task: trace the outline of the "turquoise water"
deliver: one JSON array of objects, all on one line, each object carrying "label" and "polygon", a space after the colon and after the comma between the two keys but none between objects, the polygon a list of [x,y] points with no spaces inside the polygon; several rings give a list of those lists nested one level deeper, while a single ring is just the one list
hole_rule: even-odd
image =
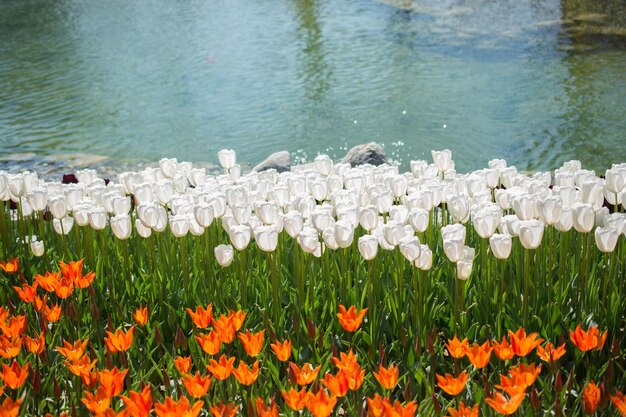
[{"label": "turquoise water", "polygon": [[108,156],[114,162],[154,161],[166,156],[196,162],[217,162],[216,152],[223,148],[237,149],[239,161],[255,164],[277,150],[290,150],[299,158],[310,160],[321,151],[339,159],[350,146],[372,140],[384,144],[388,154],[406,166],[411,159],[430,158],[430,149],[451,148],[459,171],[484,167],[490,158],[504,158],[521,168],[551,169],[572,158],[583,160],[583,166],[602,171],[612,163],[626,161],[626,3],[622,1],[491,0],[357,1],[269,0],[139,0],[0,0],[0,147],[5,154],[32,152],[37,155],[84,153]]}]

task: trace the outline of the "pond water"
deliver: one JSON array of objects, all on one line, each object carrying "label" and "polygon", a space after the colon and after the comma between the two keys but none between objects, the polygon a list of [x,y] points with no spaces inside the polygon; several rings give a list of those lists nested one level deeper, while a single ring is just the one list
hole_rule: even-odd
[{"label": "pond water", "polygon": [[224,147],[237,150],[240,162],[255,164],[277,150],[290,150],[300,160],[312,160],[320,151],[340,159],[351,146],[373,140],[385,145],[387,153],[406,167],[411,159],[430,159],[430,149],[451,148],[459,172],[484,167],[490,158],[503,158],[523,169],[553,169],[569,159],[581,159],[585,167],[602,171],[613,163],[626,161],[626,2],[622,0],[348,0],[140,0],[0,0],[0,146],[5,160],[14,160],[13,154],[52,155],[75,153],[105,156],[120,164],[155,161],[166,156],[194,162],[217,162],[216,152]]}]

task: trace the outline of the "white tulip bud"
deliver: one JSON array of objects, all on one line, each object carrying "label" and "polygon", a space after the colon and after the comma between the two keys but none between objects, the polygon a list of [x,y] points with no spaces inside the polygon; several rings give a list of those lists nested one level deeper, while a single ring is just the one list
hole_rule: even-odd
[{"label": "white tulip bud", "polygon": [[366,231],[370,232],[377,227],[378,223],[378,213],[376,207],[372,205],[367,205],[369,206],[364,207],[359,210],[359,223]]},{"label": "white tulip bud", "polygon": [[470,210],[470,202],[467,196],[463,194],[459,194],[454,196],[453,196],[448,199],[448,207],[450,214],[455,222],[459,222],[464,223],[469,219]]},{"label": "white tulip bud", "polygon": [[463,254],[464,245],[464,241],[455,237],[454,239],[448,239],[443,241],[444,252],[448,258],[451,262],[458,262],[461,258]]},{"label": "white tulip bud", "polygon": [[484,209],[480,210],[472,216],[472,222],[477,233],[481,238],[489,238],[496,230],[499,224],[501,219],[499,210],[497,213],[491,209]]},{"label": "white tulip bud", "polygon": [[339,246],[336,241],[334,227],[328,227],[323,231],[322,236],[324,243],[328,249],[335,250],[339,249]]},{"label": "white tulip bud", "polygon": [[147,183],[142,183],[136,185],[134,189],[134,194],[135,200],[137,204],[153,202],[155,199],[151,184]]},{"label": "white tulip bud", "polygon": [[328,192],[328,183],[323,179],[319,178],[310,182],[309,186],[312,196],[318,201],[322,201],[326,200]]},{"label": "white tulip bud", "polygon": [[226,200],[224,194],[214,194],[207,202],[212,207],[215,218],[219,218],[223,216],[226,210]]},{"label": "white tulip bud", "polygon": [[189,178],[188,178],[191,184],[192,185],[197,188],[203,186],[206,180],[206,169],[204,168],[193,168],[190,172]]},{"label": "white tulip bud", "polygon": [[457,279],[463,280],[467,280],[471,275],[473,265],[473,261],[475,254],[475,249],[465,245],[461,259],[457,263]]},{"label": "white tulip bud", "polygon": [[31,207],[36,211],[40,212],[44,210],[47,203],[48,196],[46,188],[40,187],[34,189],[26,195],[27,200]]},{"label": "white tulip bud", "polygon": [[380,193],[371,196],[371,200],[374,206],[375,205],[377,209],[380,214],[387,213],[392,206],[393,202],[393,195],[388,191]]},{"label": "white tulip bud", "polygon": [[8,188],[10,192],[14,197],[19,198],[25,195],[26,191],[26,186],[25,186],[23,174],[18,174],[14,175],[8,175],[7,178]]},{"label": "white tulip bud", "polygon": [[44,243],[41,241],[37,241],[37,240],[30,243],[31,250],[35,257],[41,257],[44,253],[45,249],[44,247]]},{"label": "white tulip bud", "polygon": [[260,202],[255,205],[255,212],[260,221],[266,225],[271,225],[276,223],[279,214],[279,210],[277,205],[272,202]]},{"label": "white tulip bud", "polygon": [[421,208],[414,208],[409,212],[408,217],[409,222],[412,227],[416,232],[421,233],[427,230],[430,221],[429,216],[429,211],[425,209]]},{"label": "white tulip bud", "polygon": [[559,219],[554,225],[556,230],[562,232],[566,232],[570,230],[573,226],[573,210],[567,208],[563,208],[559,217]]},{"label": "white tulip bud", "polygon": [[288,233],[291,238],[296,238],[303,228],[303,220],[301,215],[297,210],[292,210],[283,216],[284,229]]},{"label": "white tulip bud", "polygon": [[359,251],[364,259],[369,261],[375,258],[377,254],[378,248],[378,237],[371,235],[365,235],[358,238],[358,247]]},{"label": "white tulip bud", "polygon": [[219,265],[223,267],[227,267],[231,264],[234,257],[234,248],[230,245],[220,244],[214,248],[215,257]]},{"label": "white tulip bud", "polygon": [[544,230],[544,223],[539,220],[534,219],[532,220],[526,220],[520,222],[519,234],[520,241],[523,247],[527,249],[536,249],[541,243],[542,238]]},{"label": "white tulip bud", "polygon": [[180,214],[178,215],[171,215],[169,218],[169,224],[170,230],[175,237],[184,237],[188,233],[190,225],[190,221],[187,214]]},{"label": "white tulip bud", "polygon": [[401,224],[406,224],[409,212],[407,207],[403,205],[396,205],[391,207],[389,211],[389,217],[393,220]]},{"label": "white tulip bud", "polygon": [[75,172],[76,177],[80,184],[85,184],[83,185],[88,186],[92,183],[97,179],[97,174],[96,170],[92,169],[82,169],[84,170],[79,170]]},{"label": "white tulip bud", "polygon": [[74,219],[71,217],[65,217],[61,219],[53,218],[53,226],[56,233],[61,235],[65,235],[69,234],[73,227],[74,223]]},{"label": "white tulip bud", "polygon": [[595,219],[595,213],[591,204],[585,203],[577,203],[572,207],[573,215],[573,226],[578,232],[583,233],[587,233],[591,231],[594,225]]},{"label": "white tulip bud", "polygon": [[54,218],[59,219],[64,218],[67,213],[67,207],[65,202],[65,198],[61,196],[56,197],[52,198],[48,201],[48,207],[50,211]]},{"label": "white tulip bud", "polygon": [[431,150],[431,153],[434,164],[435,164],[440,172],[444,172],[453,169],[452,154],[450,150],[446,149],[447,150],[437,151]]},{"label": "white tulip bud", "polygon": [[275,251],[278,243],[278,233],[274,225],[267,226],[257,226],[254,232],[254,237],[257,244],[260,249],[265,252],[271,252]]},{"label": "white tulip bud", "polygon": [[112,199],[112,203],[113,213],[116,215],[126,215],[130,213],[131,207],[131,201],[130,197],[119,197]]},{"label": "white tulip bud", "polygon": [[537,207],[539,214],[540,219],[547,225],[552,225],[558,222],[563,208],[563,203],[560,197],[553,196],[549,196],[544,199],[537,202]]},{"label": "white tulip bud", "polygon": [[388,223],[383,225],[382,228],[384,238],[389,244],[393,246],[397,246],[404,235],[404,229],[403,225],[399,224],[391,219]]},{"label": "white tulip bud", "polygon": [[399,241],[399,245],[400,251],[407,260],[412,263],[420,256],[420,252],[421,248],[419,238],[415,236],[411,236],[409,237],[405,237]]},{"label": "white tulip bud", "polygon": [[597,227],[595,230],[595,241],[598,248],[601,252],[608,253],[613,252],[616,246],[620,233],[616,229],[609,227]]},{"label": "white tulip bud", "polygon": [[460,240],[465,243],[466,233],[466,228],[462,224],[456,223],[457,224],[452,224],[445,226],[441,228],[441,235],[443,240],[449,240],[453,239]]},{"label": "white tulip bud", "polygon": [[239,164],[235,164],[229,170],[229,177],[231,181],[235,183],[236,182],[240,179],[241,175],[241,167]]},{"label": "white tulip bud", "polygon": [[212,223],[214,219],[213,210],[212,206],[205,202],[199,202],[194,208],[194,215],[195,219],[199,226],[204,228],[209,227]]},{"label": "white tulip bud", "polygon": [[431,249],[425,244],[420,244],[420,253],[419,257],[415,260],[414,264],[418,269],[423,270],[431,270],[432,266],[433,255]]},{"label": "white tulip bud", "polygon": [[497,259],[507,259],[510,255],[512,248],[512,239],[511,235],[507,234],[493,234],[489,239],[491,251]]},{"label": "white tulip bud", "polygon": [[145,239],[146,238],[150,237],[152,233],[152,229],[148,227],[146,227],[140,219],[136,219],[135,221],[135,225],[138,235]]},{"label": "white tulip bud", "polygon": [[316,169],[321,175],[326,176],[330,175],[332,171],[333,167],[333,163],[331,159],[326,155],[318,155],[314,160],[314,164]]},{"label": "white tulip bud", "polygon": [[354,227],[348,220],[342,219],[336,222],[334,226],[334,234],[335,240],[337,244],[340,248],[345,248],[349,247],[352,243],[354,239]]},{"label": "white tulip bud", "polygon": [[178,167],[178,163],[176,158],[163,158],[159,161],[159,165],[161,172],[165,178],[173,178],[177,171]]},{"label": "white tulip bud", "polygon": [[131,235],[132,230],[132,226],[130,216],[127,214],[122,214],[114,216],[110,219],[110,223],[113,234],[119,239],[122,240],[128,239]]},{"label": "white tulip bud", "polygon": [[221,166],[225,169],[229,169],[234,167],[236,163],[236,152],[233,150],[227,150],[225,149],[218,152],[218,159]]},{"label": "white tulip bud", "polygon": [[89,219],[89,223],[93,229],[98,230],[102,230],[106,227],[108,218],[107,214],[104,208],[100,207],[96,207],[89,209],[88,214]]},{"label": "white tulip bud", "polygon": [[608,191],[614,194],[621,192],[624,188],[626,184],[626,176],[624,175],[624,171],[620,171],[615,169],[610,169],[605,172],[606,185]]},{"label": "white tulip bud", "polygon": [[[242,251],[247,247],[250,242],[251,238],[251,230],[249,226],[245,225],[238,225],[234,224],[229,229],[229,236],[232,244],[238,251]],[[257,230],[260,226],[257,226]]]},{"label": "white tulip bud", "polygon": [[304,252],[309,253],[314,253],[321,250],[321,245],[319,241],[318,234],[316,230],[310,227],[304,227],[298,235],[298,242]]},{"label": "white tulip bud", "polygon": [[341,177],[337,175],[332,175],[328,177],[327,178],[327,194],[331,194],[339,190],[343,189],[343,181]]},{"label": "white tulip bud", "polygon": [[534,218],[536,214],[537,210],[536,205],[536,200],[532,196],[526,195],[518,195],[512,199],[513,207],[517,216],[520,220],[530,220]]}]

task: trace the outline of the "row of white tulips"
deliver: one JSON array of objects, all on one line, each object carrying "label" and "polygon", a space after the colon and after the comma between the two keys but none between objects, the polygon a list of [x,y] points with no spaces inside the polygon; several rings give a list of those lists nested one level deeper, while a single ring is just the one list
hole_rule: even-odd
[{"label": "row of white tulips", "polygon": [[[471,273],[475,250],[465,245],[468,222],[482,239],[489,239],[491,251],[497,259],[509,258],[514,237],[528,250],[540,246],[546,226],[565,233],[573,228],[580,233],[594,233],[596,245],[601,252],[614,252],[619,237],[626,234],[626,215],[622,212],[626,198],[626,164],[613,165],[601,179],[592,171],[582,169],[580,161],[569,161],[554,172],[522,173],[502,160],[491,160],[487,168],[464,174],[456,173],[450,150],[432,151],[433,162],[411,161],[411,172],[400,173],[398,167],[388,165],[351,167],[347,164],[334,163],[328,156],[320,155],[311,163],[281,174],[271,171],[241,175],[234,150],[223,150],[217,153],[225,174],[208,176],[206,171],[175,159],[162,159],[158,167],[118,174],[117,181],[106,182],[92,169],[76,171],[77,185],[43,181],[33,172],[14,174],[0,172],[0,199],[17,203],[13,218],[40,216],[47,210],[53,218],[54,231],[67,235],[75,225],[103,231],[108,225],[119,240],[129,239],[134,229],[143,239],[169,228],[173,236],[200,235],[218,218],[232,244],[215,246],[215,256],[220,265],[228,266],[234,258],[234,249],[241,252],[254,240],[261,250],[272,253],[277,247],[279,234],[284,232],[297,241],[303,251],[319,257],[324,251],[351,247],[358,226],[367,233],[358,238],[357,248],[366,261],[375,258],[379,249],[392,250],[396,247],[416,267],[426,271],[432,267],[432,249],[419,239],[436,222],[447,223],[448,214],[452,223],[440,228],[445,256],[457,266],[457,278],[467,279]],[[42,242],[33,237],[29,243],[35,255],[40,256],[44,250]],[[611,213],[604,202],[617,208]]]}]

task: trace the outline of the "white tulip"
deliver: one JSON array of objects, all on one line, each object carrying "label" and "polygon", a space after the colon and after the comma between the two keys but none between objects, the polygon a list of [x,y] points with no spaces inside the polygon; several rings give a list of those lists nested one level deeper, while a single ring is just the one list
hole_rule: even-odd
[{"label": "white tulip", "polygon": [[505,160],[501,159],[493,159],[488,162],[488,164],[489,168],[494,169],[498,171],[500,171],[506,168],[507,167],[507,163]]},{"label": "white tulip", "polygon": [[163,158],[159,161],[159,165],[161,172],[165,178],[173,178],[177,171],[178,167],[178,163],[176,158]]},{"label": "white tulip", "polygon": [[332,175],[328,177],[327,178],[327,186],[328,194],[332,194],[332,193],[342,189],[343,187],[343,181],[341,177],[337,175]]},{"label": "white tulip", "polygon": [[89,223],[93,229],[98,230],[102,230],[106,227],[108,218],[107,214],[104,208],[100,207],[96,207],[89,209],[88,214],[89,219]]},{"label": "white tulip", "polygon": [[460,240],[465,243],[466,233],[466,228],[462,224],[456,223],[457,224],[452,224],[445,226],[441,228],[441,235],[443,240],[449,240],[453,239]]},{"label": "white tulip", "polygon": [[260,249],[265,252],[271,252],[275,251],[278,243],[278,233],[274,224],[269,226],[257,226],[254,232],[254,237],[257,244]]},{"label": "white tulip", "polygon": [[132,225],[130,217],[128,214],[122,214],[114,216],[110,219],[110,223],[113,234],[119,239],[122,240],[128,239],[131,235],[132,229]]},{"label": "white tulip", "polygon": [[241,176],[241,167],[239,164],[235,164],[232,168],[229,169],[229,176],[231,181],[233,182],[237,182]]},{"label": "white tulip", "polygon": [[114,215],[120,215],[129,214],[131,207],[131,201],[130,197],[118,197],[113,199],[112,200],[112,206]]},{"label": "white tulip", "polygon": [[425,244],[420,244],[420,253],[419,257],[415,260],[414,264],[418,269],[423,270],[430,270],[432,266],[433,255],[431,249]]},{"label": "white tulip", "polygon": [[67,213],[67,207],[65,202],[65,198],[63,196],[54,197],[48,200],[48,208],[55,219],[59,219],[64,217]]},{"label": "white tulip", "polygon": [[79,182],[80,183],[85,185],[88,186],[92,183],[97,179],[97,174],[96,170],[92,169],[82,169],[84,170],[79,170],[75,172],[76,177]]},{"label": "white tulip", "polygon": [[595,230],[595,241],[597,246],[600,251],[605,253],[609,253],[614,251],[619,237],[620,235],[619,231],[611,227],[597,227]]},{"label": "white tulip", "polygon": [[527,249],[536,249],[541,243],[542,238],[544,230],[544,223],[539,220],[534,219],[532,220],[526,220],[520,222],[519,234],[520,241],[523,247]]},{"label": "white tulip", "polygon": [[284,215],[283,220],[284,228],[291,238],[296,238],[303,228],[303,220],[301,215],[297,210],[292,210]]},{"label": "white tulip", "polygon": [[225,149],[218,152],[218,159],[221,166],[225,169],[229,169],[234,167],[236,163],[236,153],[234,150],[230,149],[230,150]]},{"label": "white tulip", "polygon": [[572,207],[573,215],[573,226],[578,232],[583,233],[587,233],[591,231],[594,225],[595,219],[595,213],[592,205],[587,203],[577,203]]},{"label": "white tulip", "polygon": [[[246,225],[241,225],[233,224],[229,229],[229,235],[232,245],[239,251],[243,250],[250,244],[251,236],[252,232],[250,227]],[[260,226],[257,226],[257,230]]]},{"label": "white tulip", "polygon": [[368,205],[359,209],[359,224],[368,232],[370,232],[377,227],[378,223],[378,213],[376,207],[372,205]]},{"label": "white tulip", "polygon": [[385,191],[371,196],[371,200],[373,204],[377,209],[380,214],[387,213],[392,206],[393,202],[393,196],[390,191]]},{"label": "white tulip", "polygon": [[53,225],[54,229],[57,234],[65,235],[69,234],[73,227],[74,223],[74,219],[71,217],[65,217],[61,219],[53,218]]},{"label": "white tulip", "polygon": [[470,202],[467,196],[463,194],[459,194],[449,198],[447,203],[450,214],[455,222],[459,222],[464,223],[469,219],[470,210]]},{"label": "white tulip", "polygon": [[354,239],[354,227],[348,220],[342,219],[335,222],[334,229],[334,234],[335,240],[337,244],[340,248],[345,248],[349,247],[352,243]]},{"label": "white tulip", "polygon": [[337,220],[344,220],[348,222],[354,230],[359,225],[358,208],[356,205],[347,204],[349,205],[341,205],[336,208]]},{"label": "white tulip", "polygon": [[27,200],[31,207],[36,211],[40,212],[44,210],[47,203],[48,196],[46,188],[40,187],[34,189],[26,195]]},{"label": "white tulip", "polygon": [[515,213],[520,220],[530,220],[536,217],[537,209],[537,205],[536,201],[532,196],[523,194],[525,195],[518,195],[512,199],[513,207]]},{"label": "white tulip", "polygon": [[626,214],[622,213],[612,213],[605,221],[605,226],[617,230],[619,234],[626,232]]},{"label": "white tulip", "polygon": [[409,211],[407,207],[403,205],[393,205],[389,211],[389,217],[393,220],[401,224],[406,224],[408,216]]},{"label": "white tulip", "polygon": [[195,219],[199,226],[204,228],[209,227],[212,223],[214,219],[213,208],[209,203],[203,202],[199,202],[194,208],[194,215]]},{"label": "white tulip", "polygon": [[328,192],[328,184],[323,178],[318,178],[310,182],[309,186],[312,196],[318,201],[322,201],[326,200]]},{"label": "white tulip", "polygon": [[245,203],[241,204],[237,204],[230,206],[232,213],[233,217],[238,224],[246,224],[250,218],[252,214],[252,205]]},{"label": "white tulip", "polygon": [[64,194],[65,196],[65,200],[67,207],[68,211],[71,211],[75,205],[79,204],[84,198],[85,194],[85,189],[81,186],[73,185],[66,189]]},{"label": "white tulip", "polygon": [[517,237],[519,234],[520,222],[519,218],[515,215],[507,215],[502,217],[500,224],[499,229],[501,233],[505,233],[510,235],[513,237]]},{"label": "white tulip", "polygon": [[189,230],[190,226],[190,220],[188,214],[179,214],[175,215],[170,215],[169,220],[169,224],[170,230],[174,236],[179,238],[186,236]]},{"label": "white tulip", "polygon": [[537,202],[537,207],[540,219],[547,225],[552,225],[558,222],[563,208],[563,202],[561,198],[556,196],[549,196]]},{"label": "white tulip", "polygon": [[135,200],[137,204],[152,202],[156,199],[155,198],[152,187],[151,183],[142,183],[136,185],[134,189],[134,194]]},{"label": "white tulip", "polygon": [[475,213],[472,217],[472,222],[477,233],[481,238],[488,238],[494,234],[501,220],[500,211],[496,212],[492,209],[483,209]]},{"label": "white tulip", "polygon": [[304,227],[298,235],[298,242],[304,252],[309,253],[315,254],[316,252],[321,250],[321,245],[319,241],[319,237],[317,231],[310,227]]},{"label": "white tulip", "polygon": [[446,149],[447,150],[437,151],[431,150],[431,153],[434,164],[435,164],[440,172],[444,172],[453,169],[452,154],[450,150]]},{"label": "white tulip", "polygon": [[489,239],[491,251],[497,259],[507,259],[510,255],[512,247],[512,239],[511,235],[507,234],[493,234]]},{"label": "white tulip", "polygon": [[421,248],[419,238],[415,236],[405,237],[400,240],[399,245],[400,251],[407,260],[412,263],[420,256],[420,252]]},{"label": "white tulip", "polygon": [[421,208],[413,208],[408,214],[408,219],[410,224],[415,232],[421,233],[427,230],[430,221],[429,216],[429,211],[425,209]]},{"label": "white tulip", "polygon": [[139,236],[143,238],[149,238],[152,233],[152,229],[148,227],[145,226],[143,222],[139,219],[135,219],[135,227]]},{"label": "white tulip", "polygon": [[475,249],[467,246],[465,246],[463,250],[463,254],[461,258],[457,263],[457,279],[463,280],[467,280],[471,275],[473,265],[473,261],[475,254]]},{"label": "white tulip", "polygon": [[152,189],[153,187],[153,192],[157,199],[162,205],[166,205],[170,202],[173,197],[174,192],[174,188],[173,184],[171,180],[162,180],[153,184]]},{"label": "white tulip", "polygon": [[443,241],[444,251],[446,255],[451,262],[458,262],[461,258],[463,254],[464,245],[464,241],[457,238],[449,239]]},{"label": "white tulip", "polygon": [[321,206],[316,206],[311,215],[311,220],[312,224],[319,233],[325,230],[329,227],[334,227],[335,220],[332,217],[332,207],[328,205]]},{"label": "white tulip", "polygon": [[614,169],[610,169],[605,172],[605,177],[606,181],[605,185],[608,191],[614,194],[616,194],[622,191],[626,185],[626,177],[622,171]]},{"label": "white tulip", "polygon": [[366,260],[371,260],[375,258],[377,254],[378,248],[378,237],[371,235],[363,235],[358,240],[358,249],[362,256]]},{"label": "white tulip", "polygon": [[214,248],[215,257],[219,265],[223,267],[228,267],[232,263],[234,256],[234,251],[232,245],[220,244]]},{"label": "white tulip", "polygon": [[326,155],[318,155],[314,160],[314,164],[317,171],[324,176],[327,176],[331,174],[333,167],[333,163],[331,159]]},{"label": "white tulip", "polygon": [[332,249],[330,250],[335,250],[339,249],[339,246],[336,241],[334,227],[328,227],[323,231],[322,236],[322,237],[327,248]]},{"label": "white tulip", "polygon": [[382,228],[383,235],[386,242],[393,246],[397,246],[404,235],[404,229],[403,225],[396,222],[391,219],[388,223],[383,225]]},{"label": "white tulip", "polygon": [[26,192],[26,186],[25,186],[23,174],[19,174],[15,175],[8,175],[7,180],[8,188],[10,192],[14,197],[19,198],[24,196]]},{"label": "white tulip", "polygon": [[189,222],[189,232],[194,236],[200,236],[204,234],[204,227],[201,226],[196,220],[194,215],[192,214],[188,214]]},{"label": "white tulip", "polygon": [[215,218],[221,218],[224,214],[226,210],[226,200],[224,194],[216,194],[209,198],[207,202],[212,208]]},{"label": "white tulip", "polygon": [[561,232],[566,232],[570,230],[573,226],[573,211],[569,208],[563,208],[559,217],[559,219],[554,225],[555,229]]},{"label": "white tulip", "polygon": [[44,253],[45,249],[44,247],[44,243],[41,241],[36,240],[30,243],[31,250],[34,256],[39,257],[41,257]]}]

